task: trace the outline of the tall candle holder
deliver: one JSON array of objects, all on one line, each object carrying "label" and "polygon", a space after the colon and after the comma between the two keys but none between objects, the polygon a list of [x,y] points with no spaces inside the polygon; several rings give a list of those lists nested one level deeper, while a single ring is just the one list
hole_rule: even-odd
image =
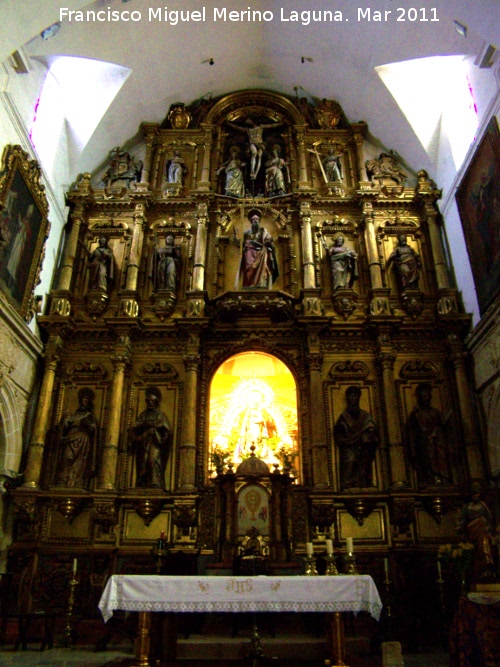
[{"label": "tall candle holder", "polygon": [[168,545],[164,537],[164,533],[162,532],[161,537],[157,541],[155,545],[152,549],[152,553],[156,558],[156,570],[157,574],[161,574],[163,567],[163,563],[169,552]]},{"label": "tall candle holder", "polygon": [[317,576],[318,574],[315,557],[313,555],[309,555],[304,559],[306,564],[305,571],[305,575],[308,576]]},{"label": "tall candle holder", "polygon": [[336,558],[333,553],[325,555],[326,566],[325,575],[330,576],[335,576],[339,574],[336,564]]},{"label": "tall candle holder", "polygon": [[74,567],[71,577],[68,582],[69,586],[68,604],[66,614],[65,634],[64,635],[63,646],[67,648],[71,648],[73,643],[72,634],[72,618],[75,599],[75,589],[79,582],[76,576],[75,568]]},{"label": "tall candle holder", "polygon": [[345,558],[346,570],[346,574],[353,575],[357,575],[360,573],[357,571],[356,560],[353,552],[351,551],[352,552],[348,552]]}]

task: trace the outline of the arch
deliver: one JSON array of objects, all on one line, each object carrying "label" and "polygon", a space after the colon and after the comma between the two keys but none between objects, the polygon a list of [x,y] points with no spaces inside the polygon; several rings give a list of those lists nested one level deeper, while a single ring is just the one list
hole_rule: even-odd
[{"label": "arch", "polygon": [[[299,110],[290,100],[283,96],[269,91],[257,90],[244,90],[225,96],[215,104],[209,111],[203,124],[216,124],[227,117],[230,113],[239,112],[242,114],[252,114],[257,115],[262,114],[271,117],[275,116],[277,121],[280,117],[294,125],[304,125],[304,121]],[[250,105],[249,100],[252,101]]]},{"label": "arch", "polygon": [[0,388],[0,470],[18,472],[21,460],[22,452],[22,425],[19,416],[19,409],[15,394],[13,389],[7,380]]},{"label": "arch", "polygon": [[208,437],[209,441],[209,473],[214,474],[229,465],[235,467],[253,452],[272,468],[284,470],[292,466],[294,476],[298,476],[299,467],[296,461],[299,454],[298,433],[297,388],[295,378],[288,366],[276,356],[262,350],[250,349],[232,355],[220,362],[210,380]]}]

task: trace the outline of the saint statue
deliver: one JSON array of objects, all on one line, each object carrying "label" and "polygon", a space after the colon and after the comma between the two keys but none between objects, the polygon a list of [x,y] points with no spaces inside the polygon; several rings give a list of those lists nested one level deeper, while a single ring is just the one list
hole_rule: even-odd
[{"label": "saint statue", "polygon": [[329,148],[327,154],[322,162],[325,174],[328,182],[342,181],[340,155],[336,154],[333,148]]},{"label": "saint statue", "polygon": [[265,163],[265,188],[267,197],[272,197],[282,195],[286,193],[285,174],[287,175],[287,181],[290,181],[289,175],[288,166],[285,160],[280,156],[281,150],[280,146],[276,144],[273,146],[272,155]]},{"label": "saint statue", "polygon": [[413,289],[418,289],[419,273],[421,266],[420,257],[416,252],[407,242],[405,234],[398,234],[398,244],[388,258],[388,263],[393,262],[397,273],[398,280],[401,290],[408,288]]},{"label": "saint statue", "polygon": [[428,383],[420,383],[416,389],[417,404],[410,414],[407,422],[412,461],[417,472],[421,486],[450,483],[451,479],[449,456],[449,449],[446,439],[446,427],[449,421],[451,414],[444,417],[440,411],[431,405],[432,395],[432,386]]},{"label": "saint statue", "polygon": [[59,446],[61,450],[58,469],[56,477],[56,486],[87,488],[93,469],[93,458],[95,454],[95,444],[97,429],[97,423],[93,411],[94,392],[89,388],[81,388],[78,393],[79,408],[72,414],[65,413],[59,426],[60,432]]},{"label": "saint statue", "polygon": [[176,184],[183,185],[184,176],[187,172],[187,168],[184,159],[180,155],[180,151],[174,151],[174,155],[167,163],[167,182]]},{"label": "saint statue", "polygon": [[[274,244],[271,234],[265,228],[260,225],[261,215],[257,209],[252,209],[247,216],[252,226],[245,231],[243,236],[242,253],[236,282],[237,286],[240,276],[243,288],[265,288],[270,289],[278,277],[279,273]],[[233,241],[239,245],[235,230]]]},{"label": "saint statue", "polygon": [[339,450],[340,460],[340,482],[342,490],[346,489],[372,486],[372,467],[379,440],[378,428],[370,413],[360,408],[359,404],[362,390],[357,386],[348,386],[345,392],[347,406],[338,419],[334,427],[334,437],[335,443]]},{"label": "saint statue", "polygon": [[226,196],[241,198],[245,196],[245,186],[242,168],[246,165],[240,161],[240,149],[236,146],[232,146],[230,150],[230,156],[228,160],[222,164],[216,173],[218,177],[223,172],[225,172],[225,181],[224,192]]},{"label": "saint statue", "polygon": [[114,277],[114,259],[112,250],[108,247],[108,241],[106,237],[100,237],[98,240],[98,246],[91,252],[84,246],[88,254],[88,262],[89,276],[88,287],[89,291],[95,290],[107,293],[110,291],[112,282]]},{"label": "saint statue", "polygon": [[341,288],[352,288],[354,282],[358,277],[357,255],[355,251],[344,246],[344,236],[338,235],[335,239],[333,244],[329,249],[322,235],[321,237],[322,244],[330,261],[332,280],[334,290]]},{"label": "saint statue", "polygon": [[495,579],[497,570],[494,557],[493,542],[495,537],[493,516],[488,506],[481,498],[481,485],[475,481],[471,486],[471,499],[462,508],[458,518],[457,529],[464,538],[475,546],[472,578],[476,582]]},{"label": "saint statue", "polygon": [[154,291],[167,290],[175,293],[177,289],[180,274],[181,256],[181,251],[180,247],[175,245],[173,235],[170,234],[165,237],[165,245],[161,246],[157,241],[151,257],[150,265],[149,276],[152,281]]},{"label": "saint statue", "polygon": [[167,417],[160,408],[161,392],[157,387],[149,387],[146,391],[146,409],[139,414],[136,424],[132,428],[132,440],[135,451],[137,471],[136,478],[136,487],[165,489],[164,477],[166,465],[171,446],[171,427]]}]

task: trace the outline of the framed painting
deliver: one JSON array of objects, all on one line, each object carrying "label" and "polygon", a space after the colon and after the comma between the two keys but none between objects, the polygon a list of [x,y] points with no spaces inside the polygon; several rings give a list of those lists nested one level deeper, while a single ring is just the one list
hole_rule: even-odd
[{"label": "framed painting", "polygon": [[8,300],[26,321],[30,320],[34,313],[34,288],[39,281],[44,245],[49,230],[48,215],[48,204],[41,178],[40,166],[18,145],[7,145],[4,149],[0,174],[0,288]]},{"label": "framed painting", "polygon": [[500,134],[497,119],[493,116],[484,135],[479,144],[456,194],[456,198],[471,265],[481,314],[483,314],[500,291]]}]

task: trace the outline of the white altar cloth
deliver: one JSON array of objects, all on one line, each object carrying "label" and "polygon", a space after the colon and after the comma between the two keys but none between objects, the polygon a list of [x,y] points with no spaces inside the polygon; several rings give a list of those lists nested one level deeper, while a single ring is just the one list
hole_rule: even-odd
[{"label": "white altar cloth", "polygon": [[367,611],[378,621],[383,606],[376,587],[370,575],[308,576],[256,576],[244,577],[220,576],[113,575],[108,581],[99,603],[99,608],[105,621],[109,620],[115,610],[146,612],[268,612],[352,612]]}]

